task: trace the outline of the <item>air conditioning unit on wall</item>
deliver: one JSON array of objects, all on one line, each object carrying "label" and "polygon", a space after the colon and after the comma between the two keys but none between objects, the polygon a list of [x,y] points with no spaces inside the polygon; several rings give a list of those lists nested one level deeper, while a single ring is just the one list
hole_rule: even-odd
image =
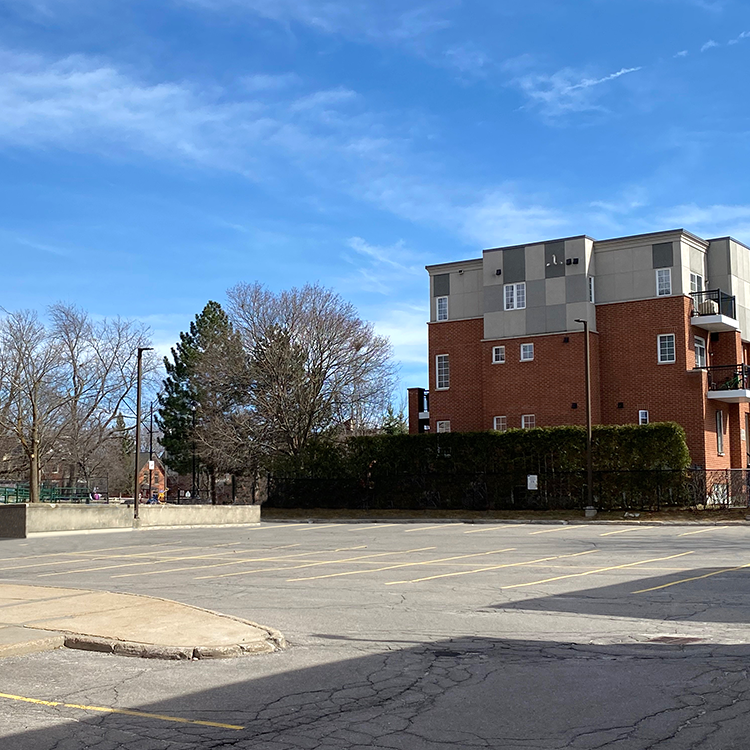
[{"label": "air conditioning unit on wall", "polygon": [[715,300],[707,299],[699,303],[697,307],[699,315],[714,315],[718,314],[719,310],[718,304]]}]

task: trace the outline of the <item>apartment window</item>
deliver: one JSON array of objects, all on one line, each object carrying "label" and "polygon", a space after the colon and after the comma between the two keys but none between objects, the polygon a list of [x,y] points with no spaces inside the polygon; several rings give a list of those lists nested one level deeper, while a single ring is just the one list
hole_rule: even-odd
[{"label": "apartment window", "polygon": [[638,423],[640,425],[645,425],[649,424],[649,412],[646,410],[639,410],[639,414]]},{"label": "apartment window", "polygon": [[436,432],[441,433],[447,433],[451,431],[450,426],[450,420],[444,420],[442,421],[437,421],[436,426]]},{"label": "apartment window", "polygon": [[706,363],[707,359],[706,354],[706,342],[704,338],[696,336],[694,337],[695,359],[695,367],[698,368],[706,367]]},{"label": "apartment window", "polygon": [[525,309],[526,305],[525,286],[525,282],[518,283],[505,285],[505,310]]},{"label": "apartment window", "polygon": [[535,415],[531,414],[522,415],[521,425],[523,429],[530,429],[535,428]]},{"label": "apartment window", "polygon": [[595,302],[594,281],[594,277],[589,275],[588,280],[588,295],[590,304]]},{"label": "apartment window", "polygon": [[690,289],[691,293],[695,293],[702,292],[704,288],[704,281],[702,276],[694,273],[690,273]]},{"label": "apartment window", "polygon": [[507,431],[507,416],[495,416],[493,419],[493,429],[499,432],[503,432]]},{"label": "apartment window", "polygon": [[720,455],[724,455],[724,424],[723,411],[716,411],[716,419],[717,453]]},{"label": "apartment window", "polygon": [[445,354],[436,356],[436,387],[439,389],[448,389],[450,386],[450,378],[449,355]]},{"label": "apartment window", "polygon": [[676,361],[675,346],[675,334],[664,334],[658,336],[658,363],[673,363]]},{"label": "apartment window", "polygon": [[521,361],[530,361],[534,359],[534,343],[529,343],[527,344],[521,344],[520,357]]},{"label": "apartment window", "polygon": [[664,269],[656,269],[656,276],[657,296],[666,296],[671,295],[672,291],[671,284],[671,269],[668,268]]},{"label": "apartment window", "polygon": [[436,299],[437,309],[437,321],[444,321],[448,320],[448,296],[441,296]]},{"label": "apartment window", "polygon": [[505,346],[494,346],[493,349],[492,362],[496,364],[505,363]]}]

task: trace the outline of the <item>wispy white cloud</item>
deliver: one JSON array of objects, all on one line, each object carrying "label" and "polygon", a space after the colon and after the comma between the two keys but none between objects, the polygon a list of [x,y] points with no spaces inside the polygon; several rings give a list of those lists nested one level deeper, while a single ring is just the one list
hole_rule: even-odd
[{"label": "wispy white cloud", "polygon": [[750,32],[743,32],[735,38],[731,39],[728,43],[730,45],[734,45],[747,38],[750,38]]},{"label": "wispy white cloud", "polygon": [[682,50],[674,55],[675,58],[679,58],[688,56],[689,53],[688,50]]},{"label": "wispy white cloud", "polygon": [[705,236],[724,236],[730,234],[739,238],[745,238],[745,241],[750,240],[750,205],[742,204],[731,205],[719,204],[702,206],[693,203],[680,205],[659,212],[658,219],[663,225],[685,227]]},{"label": "wispy white cloud", "polygon": [[162,159],[175,159],[239,172],[256,177],[272,174],[271,160],[307,154],[310,159],[324,159],[334,153],[347,160],[375,134],[382,148],[385,144],[365,109],[347,110],[356,99],[356,93],[342,88],[279,97],[278,88],[267,94],[272,80],[255,79],[255,90],[232,100],[224,90],[203,88],[187,82],[146,82],[108,63],[88,57],[76,56],[55,60],[0,50],[0,145],[36,148],[53,147],[115,155],[139,153]]},{"label": "wispy white cloud", "polygon": [[642,66],[621,69],[613,73],[597,77],[582,77],[579,72],[571,68],[564,68],[552,74],[544,74],[529,70],[533,64],[530,58],[525,56],[506,62],[504,69],[514,75],[509,84],[521,90],[529,100],[529,106],[539,108],[544,115],[552,118],[569,113],[599,110],[605,110],[595,97],[604,93],[595,89],[622,77],[643,70]]},{"label": "wispy white cloud", "polygon": [[712,40],[710,40],[705,43],[704,43],[700,49],[700,52],[704,52],[712,48],[718,47],[719,45],[716,41]]},{"label": "wispy white cloud", "polygon": [[397,41],[411,41],[428,36],[449,26],[450,22],[443,12],[458,4],[457,0],[443,0],[439,2],[430,2],[407,0],[379,0],[378,4],[366,0],[349,0],[345,2],[310,0],[177,0],[179,2],[219,12],[245,12],[287,25],[301,24],[325,33]]}]

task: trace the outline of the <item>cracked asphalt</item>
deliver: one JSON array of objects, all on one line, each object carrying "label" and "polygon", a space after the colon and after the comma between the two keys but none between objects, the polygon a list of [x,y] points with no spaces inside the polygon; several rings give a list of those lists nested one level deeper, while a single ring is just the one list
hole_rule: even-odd
[{"label": "cracked asphalt", "polygon": [[175,663],[65,650],[0,660],[0,746],[5,750],[182,750],[187,748],[457,750],[462,748],[611,750],[746,750],[750,689],[747,672],[750,649],[750,527],[467,524],[318,524],[264,523],[260,527],[153,531],[45,537],[0,542],[1,581],[157,595],[280,628],[291,646],[283,652],[226,660]]}]

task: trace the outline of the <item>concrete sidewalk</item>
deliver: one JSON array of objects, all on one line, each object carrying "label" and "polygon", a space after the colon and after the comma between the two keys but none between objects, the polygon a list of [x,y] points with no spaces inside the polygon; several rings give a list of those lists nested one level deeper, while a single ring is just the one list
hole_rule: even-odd
[{"label": "concrete sidewalk", "polygon": [[0,584],[0,657],[29,653],[64,647],[144,657],[182,660],[232,657],[250,653],[270,652],[286,647],[283,635],[275,629],[168,600],[145,596],[91,590]]}]

